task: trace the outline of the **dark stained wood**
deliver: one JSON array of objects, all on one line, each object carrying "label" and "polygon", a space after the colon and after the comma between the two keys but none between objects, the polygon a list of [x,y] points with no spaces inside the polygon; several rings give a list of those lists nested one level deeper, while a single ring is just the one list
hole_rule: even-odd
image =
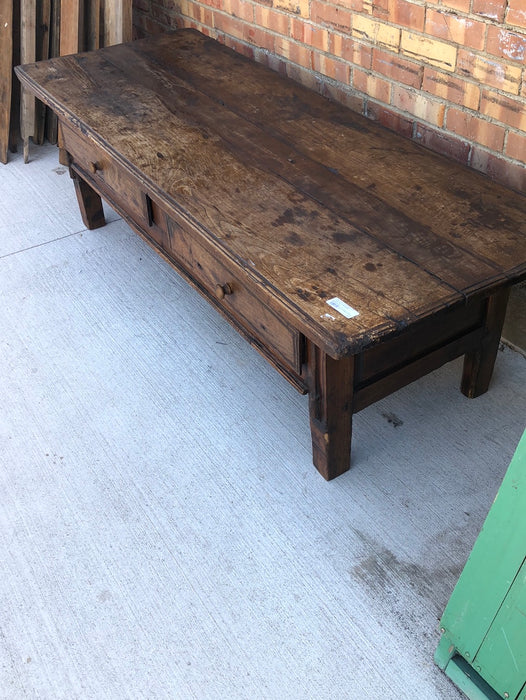
[{"label": "dark stained wood", "polygon": [[[52,0],[51,5],[50,32],[50,57],[57,57],[60,53],[60,10],[61,4],[60,0]],[[46,115],[46,137],[51,144],[56,144],[58,139],[58,120],[56,114],[51,110],[47,108]]]},{"label": "dark stained wood", "polygon": [[90,0],[85,6],[86,48],[88,50],[93,50],[98,49],[101,45],[101,0]]},{"label": "dark stained wood", "polygon": [[307,345],[307,372],[309,391],[309,405],[313,458],[313,463],[326,480],[330,480],[340,475],[349,469],[352,431],[352,415],[354,358],[351,357],[336,361],[310,342]]},{"label": "dark stained wood", "polygon": [[13,27],[13,4],[12,0],[0,0],[0,162],[7,163],[7,155],[9,144],[11,101],[12,81],[12,59],[13,45],[12,41]]},{"label": "dark stained wood", "polygon": [[104,216],[101,198],[98,193],[94,191],[86,181],[74,174],[73,179],[77,198],[82,219],[87,228],[91,230],[104,226],[106,222]]},{"label": "dark stained wood", "polygon": [[[352,414],[459,355],[466,354],[462,391],[475,396],[488,388],[510,285],[526,278],[526,198],[401,138],[246,59],[194,31],[182,29],[173,34],[17,68],[21,81],[58,114],[66,161],[71,167],[84,222],[90,227],[102,225],[101,195],[300,391],[309,393],[313,457],[318,470],[329,480],[349,468]],[[327,302],[336,298],[345,303],[345,314]]]},{"label": "dark stained wood", "polygon": [[[51,0],[41,0],[37,3],[36,12],[36,39],[37,43],[36,54],[37,60],[44,60],[50,58],[50,48],[51,6]],[[35,131],[33,139],[35,143],[40,145],[44,142],[46,115],[46,108],[44,104],[37,100],[35,106]]]},{"label": "dark stained wood", "polygon": [[488,298],[486,304],[486,311],[482,327],[483,331],[482,341],[474,349],[467,353],[465,357],[461,387],[461,391],[470,398],[476,398],[488,390],[500,342],[501,334],[506,312],[510,289],[505,288],[495,293]]},{"label": "dark stained wood", "polygon": [[[374,380],[363,385],[355,386],[353,400],[353,411],[357,412],[440,367],[444,364],[466,353],[471,352],[472,348],[480,346],[483,336],[483,329],[477,328],[469,332],[420,354],[409,361],[403,362],[396,356],[396,364],[390,371]],[[386,351],[389,351],[389,344],[386,344]]]},{"label": "dark stained wood", "polygon": [[[330,184],[326,191],[345,180],[346,198],[336,197],[336,209],[344,207],[352,212],[372,234],[393,243],[409,257],[417,255],[419,264],[437,265],[443,275],[452,267],[469,265],[476,275],[477,264],[491,265],[503,259],[505,269],[513,268],[512,252],[517,242],[517,225],[522,236],[526,229],[512,194],[483,176],[470,172],[468,186],[465,168],[373,124],[363,117],[326,100],[258,65],[248,79],[244,57],[231,66],[228,49],[208,40],[205,51],[195,51],[193,39],[187,38],[175,67],[169,56],[169,41],[164,52],[155,48],[156,78],[167,67],[190,88],[210,96],[217,104],[218,100],[269,135],[284,143],[304,159],[323,168]],[[471,240],[467,250],[462,246],[463,239]],[[493,234],[497,229],[501,234],[498,242]],[[429,198],[433,196],[433,209],[429,210]],[[254,80],[258,87],[255,95]],[[502,250],[509,240],[510,246]]]}]

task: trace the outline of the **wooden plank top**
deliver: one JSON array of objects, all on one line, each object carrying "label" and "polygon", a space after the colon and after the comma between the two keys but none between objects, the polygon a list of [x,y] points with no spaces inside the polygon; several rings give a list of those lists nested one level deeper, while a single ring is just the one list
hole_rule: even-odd
[{"label": "wooden plank top", "polygon": [[[526,197],[399,136],[248,59],[193,30],[179,30],[174,33],[17,68],[18,77],[59,114],[108,151],[116,161],[134,173],[168,210],[173,209],[246,271],[265,290],[281,313],[335,358],[352,354],[434,313],[526,277]],[[337,297],[360,313],[348,319],[326,303]]]}]

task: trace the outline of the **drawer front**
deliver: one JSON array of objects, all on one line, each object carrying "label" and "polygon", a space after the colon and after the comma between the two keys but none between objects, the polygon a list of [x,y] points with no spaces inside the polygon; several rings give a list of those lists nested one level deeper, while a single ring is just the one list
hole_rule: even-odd
[{"label": "drawer front", "polygon": [[141,182],[114,161],[108,153],[86,136],[61,122],[62,144],[71,156],[72,166],[105,198],[133,222],[141,233],[154,241],[176,265],[180,266],[197,285],[226,315],[292,382],[303,390],[301,373],[300,333],[287,325],[269,308],[261,298],[265,293],[263,289],[259,290],[243,271],[204,241],[198,240],[199,233],[191,233],[189,226],[174,214],[168,215],[146,192]]},{"label": "drawer front", "polygon": [[82,175],[87,175],[86,179],[93,182],[95,188],[103,194],[107,191],[109,200],[120,208],[140,225],[145,226],[148,216],[144,192],[140,182],[113,161],[110,155],[90,139],[79,132],[62,123],[61,130],[63,146],[71,156],[73,166],[80,171]]},{"label": "drawer front", "polygon": [[299,375],[301,371],[300,342],[300,333],[284,323],[261,299],[262,290],[258,290],[255,284],[237,267],[218,251],[205,242],[197,240],[197,234],[192,234],[185,223],[177,220],[173,216],[168,219],[169,253],[186,271],[204,291],[214,298],[217,305],[252,337],[265,353],[273,356]]}]

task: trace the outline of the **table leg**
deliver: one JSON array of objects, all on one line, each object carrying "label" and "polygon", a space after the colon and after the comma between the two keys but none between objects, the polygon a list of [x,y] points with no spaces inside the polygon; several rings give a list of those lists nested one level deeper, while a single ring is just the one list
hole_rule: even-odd
[{"label": "table leg", "polygon": [[326,480],[331,480],[349,469],[352,431],[352,408],[354,365],[354,357],[335,360],[311,343],[307,341],[307,379],[309,395],[310,422],[314,465]]},{"label": "table leg", "polygon": [[77,198],[82,219],[88,229],[95,229],[105,225],[105,221],[101,198],[93,189],[93,188],[75,173],[72,174]]},{"label": "table leg", "polygon": [[486,392],[489,386],[500,341],[510,289],[506,288],[495,293],[488,298],[484,323],[484,336],[479,347],[465,355],[461,388],[462,393],[471,398],[475,398]]}]

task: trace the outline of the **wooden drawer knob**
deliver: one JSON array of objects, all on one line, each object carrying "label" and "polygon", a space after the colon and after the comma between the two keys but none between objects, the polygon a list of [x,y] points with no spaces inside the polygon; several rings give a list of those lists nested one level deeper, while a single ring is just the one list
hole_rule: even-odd
[{"label": "wooden drawer knob", "polygon": [[223,299],[226,295],[230,295],[234,292],[230,284],[226,283],[222,285],[218,284],[215,289],[215,293],[216,297],[220,300]]},{"label": "wooden drawer knob", "polygon": [[89,165],[89,170],[92,174],[96,174],[96,172],[102,170],[102,166],[100,163],[96,162],[90,162]]}]

